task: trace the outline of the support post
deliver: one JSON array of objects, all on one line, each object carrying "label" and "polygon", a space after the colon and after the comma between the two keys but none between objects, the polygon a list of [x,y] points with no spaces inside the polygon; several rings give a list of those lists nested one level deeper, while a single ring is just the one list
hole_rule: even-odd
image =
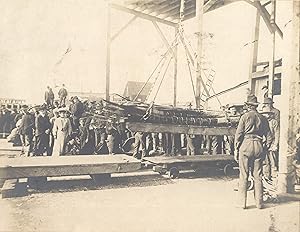
[{"label": "support post", "polygon": [[177,26],[175,29],[175,38],[177,38],[175,42],[174,53],[174,83],[173,102],[173,106],[176,107],[177,101],[177,75],[178,59],[177,55],[178,51],[177,53],[178,47],[178,38],[177,36],[178,30]]},{"label": "support post", "polygon": [[284,36],[283,41],[284,45],[283,66],[281,89],[282,94],[280,99],[282,106],[280,124],[280,138],[279,163],[278,186],[279,193],[293,192],[293,168],[291,163],[294,155],[296,131],[299,129],[299,109],[300,97],[299,93],[300,87],[300,73],[299,69],[300,59],[300,1],[291,1],[287,3],[289,8],[286,12],[292,15],[292,22],[284,28]]},{"label": "support post", "polygon": [[269,60],[269,79],[268,92],[268,96],[271,98],[273,98],[273,92],[274,80],[274,76],[275,68],[274,70],[275,54],[275,36],[276,38],[275,29],[276,10],[276,0],[272,0],[271,5],[271,10],[270,21],[272,29],[271,35],[272,39],[272,43],[271,41],[272,47]]},{"label": "support post", "polygon": [[255,82],[253,79],[253,73],[256,72],[257,68],[258,47],[259,41],[260,20],[260,13],[258,9],[256,12],[256,17],[253,40],[252,47],[251,46],[250,61],[249,72],[248,87],[253,94],[255,94]]},{"label": "support post", "polygon": [[198,109],[201,105],[201,83],[202,81],[201,76],[201,72],[202,66],[201,68],[202,58],[202,43],[203,23],[204,4],[204,0],[197,0],[196,3],[196,10],[197,30],[197,61],[196,89],[196,106]]},{"label": "support post", "polygon": [[110,62],[111,44],[111,8],[110,4],[108,4],[107,9],[107,27],[106,44],[106,83],[105,98],[106,100],[110,100]]}]

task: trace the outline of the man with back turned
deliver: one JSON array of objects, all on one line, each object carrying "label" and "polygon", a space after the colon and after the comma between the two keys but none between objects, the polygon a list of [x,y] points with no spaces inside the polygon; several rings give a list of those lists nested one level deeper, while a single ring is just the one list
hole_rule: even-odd
[{"label": "man with back turned", "polygon": [[267,119],[262,115],[257,112],[257,107],[259,104],[257,101],[257,97],[253,95],[248,95],[245,105],[247,108],[247,112],[241,116],[237,130],[235,136],[235,149],[236,147],[235,158],[239,165],[240,172],[239,181],[239,204],[238,206],[244,209],[246,208],[247,196],[247,184],[249,173],[250,171],[254,178],[254,189],[255,203],[257,208],[259,209],[263,208],[263,199],[262,176],[262,163],[264,152],[264,148],[263,141],[265,137],[265,145],[267,150],[270,145],[271,139],[269,125]]}]

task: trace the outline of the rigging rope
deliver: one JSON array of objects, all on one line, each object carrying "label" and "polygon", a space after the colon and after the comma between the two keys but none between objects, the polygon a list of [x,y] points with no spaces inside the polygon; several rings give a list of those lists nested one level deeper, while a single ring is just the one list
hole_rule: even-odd
[{"label": "rigging rope", "polygon": [[164,73],[161,80],[155,95],[153,101],[154,103],[155,101],[157,96],[163,81],[168,70],[170,63],[173,58],[173,56],[171,56],[167,65]]}]

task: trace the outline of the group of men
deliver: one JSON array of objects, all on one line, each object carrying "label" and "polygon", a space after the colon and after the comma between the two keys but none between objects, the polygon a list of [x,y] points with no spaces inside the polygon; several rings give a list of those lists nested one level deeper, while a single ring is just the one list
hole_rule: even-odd
[{"label": "group of men", "polygon": [[[51,87],[49,86],[47,86],[47,88],[45,92],[44,97],[45,102],[48,107],[53,107],[54,105],[55,96],[53,91]],[[58,94],[59,100],[58,102],[60,107],[66,106],[66,101],[68,94],[68,92],[64,84],[61,85],[63,86],[59,89]]]},{"label": "group of men", "polygon": [[97,124],[96,120],[93,116],[92,108],[94,103],[87,101],[83,102],[76,96],[70,98],[67,106],[64,98],[62,102],[54,101],[53,105],[48,105],[46,99],[44,105],[29,108],[28,106],[24,105],[21,110],[22,115],[17,127],[18,132],[21,138],[23,149],[22,153],[27,156],[58,155],[63,155],[67,153],[74,154],[104,154],[120,152],[121,141],[120,135],[125,133],[120,132],[115,123],[107,123]]},{"label": "group of men", "polygon": [[234,155],[235,159],[239,164],[240,173],[239,178],[239,207],[245,209],[247,200],[247,186],[249,174],[251,173],[254,179],[254,192],[256,207],[260,209],[263,208],[263,192],[262,179],[263,175],[268,178],[276,176],[278,155],[280,116],[279,110],[273,107],[273,99],[266,97],[264,102],[261,114],[257,110],[259,104],[255,95],[248,95],[245,105],[248,111],[242,115],[239,122],[235,136],[235,153]]}]

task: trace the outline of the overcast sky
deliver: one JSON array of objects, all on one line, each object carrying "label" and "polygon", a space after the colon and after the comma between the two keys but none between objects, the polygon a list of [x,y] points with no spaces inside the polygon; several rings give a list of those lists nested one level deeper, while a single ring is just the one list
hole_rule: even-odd
[{"label": "overcast sky", "polygon": [[[32,0],[22,1],[14,0],[8,1],[0,0],[1,17],[0,22],[0,97],[9,97],[25,99],[30,102],[38,103],[43,100],[43,92],[47,85],[54,86],[64,83],[70,91],[82,91],[105,92],[106,19],[105,1],[93,0],[54,0],[48,1]],[[214,34],[213,38],[204,40],[204,53],[207,61],[216,72],[215,88],[217,92],[240,82],[247,80],[250,46],[243,46],[252,41],[253,27],[255,15],[255,8],[245,3],[235,3],[204,15],[204,32]],[[148,77],[158,61],[165,48],[162,41],[151,23],[142,19],[138,19],[112,43],[111,72],[111,92],[123,93],[125,85],[128,80],[145,81]],[[188,101],[193,99],[191,84],[183,49],[179,47],[178,90],[178,97],[180,101]],[[172,90],[173,86],[172,77],[173,67],[171,62],[170,69],[162,85],[157,101],[164,102],[172,102]],[[259,61],[266,60],[269,55],[271,39],[262,19],[261,21],[261,39],[259,55]],[[113,9],[112,14],[112,35],[132,16]],[[277,23],[283,27],[290,19],[285,16],[287,1],[278,1]],[[194,20],[189,20],[185,27],[186,33],[193,44],[196,37],[193,33],[196,27]],[[174,35],[174,29],[164,25],[160,25],[170,42]],[[281,57],[280,37],[277,37],[277,47],[276,56]],[[68,53],[64,55],[68,48]]]}]

